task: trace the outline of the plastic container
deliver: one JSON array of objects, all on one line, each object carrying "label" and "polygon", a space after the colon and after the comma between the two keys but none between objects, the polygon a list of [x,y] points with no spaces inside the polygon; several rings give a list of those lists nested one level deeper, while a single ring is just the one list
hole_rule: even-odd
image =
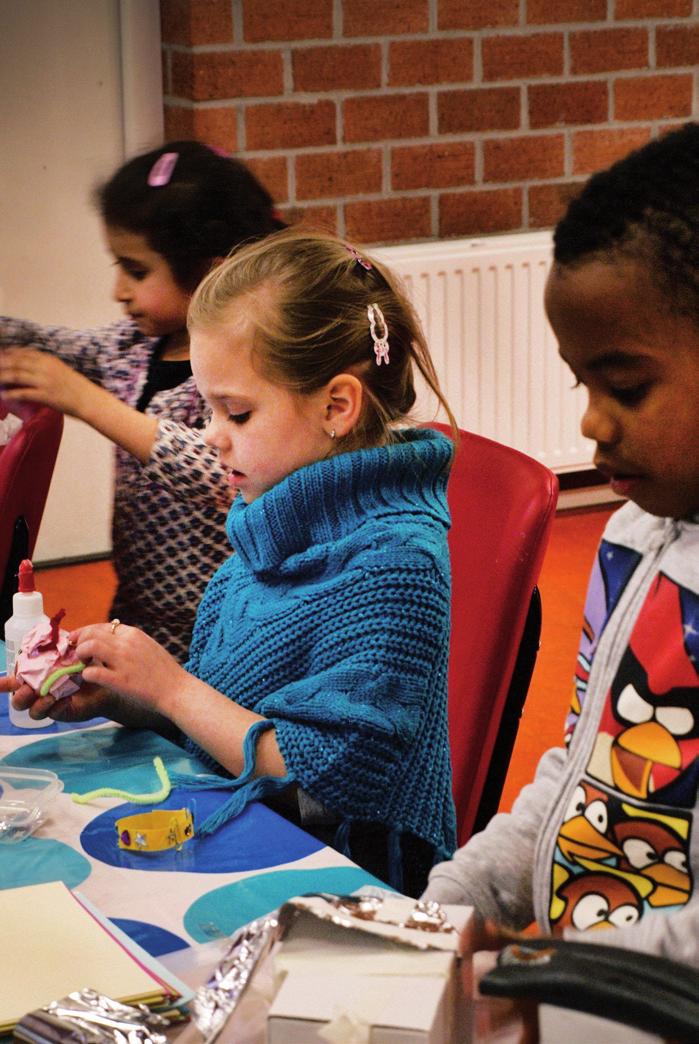
[{"label": "plastic container", "polygon": [[63,783],[55,773],[49,770],[37,769],[29,769],[0,765],[0,844],[20,841],[31,835],[41,822],[48,807],[63,789]]},{"label": "plastic container", "polygon": [[[33,627],[40,623],[48,625],[50,621],[43,611],[43,598],[40,592],[35,590],[33,568],[31,561],[25,558],[19,566],[19,591],[13,595],[13,615],[6,621],[4,634],[6,659],[6,669],[8,674],[13,672],[15,661],[24,637]],[[18,728],[44,728],[53,723],[44,719],[34,721],[26,710],[15,710],[8,695],[10,722]]]}]

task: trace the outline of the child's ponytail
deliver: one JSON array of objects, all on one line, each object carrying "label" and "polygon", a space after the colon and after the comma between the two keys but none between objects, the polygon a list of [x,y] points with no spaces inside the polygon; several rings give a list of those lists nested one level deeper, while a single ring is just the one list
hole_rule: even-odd
[{"label": "child's ponytail", "polygon": [[287,230],[237,251],[205,279],[191,301],[189,328],[220,323],[235,300],[266,288],[265,307],[255,308],[256,351],[267,377],[302,394],[309,394],[328,383],[337,373],[352,372],[361,380],[365,393],[365,406],[360,423],[338,448],[377,445],[399,438],[399,427],[409,421],[417,396],[413,375],[417,369],[445,412],[456,435],[456,422],[441,389],[418,317],[398,279],[385,266],[327,233]]}]

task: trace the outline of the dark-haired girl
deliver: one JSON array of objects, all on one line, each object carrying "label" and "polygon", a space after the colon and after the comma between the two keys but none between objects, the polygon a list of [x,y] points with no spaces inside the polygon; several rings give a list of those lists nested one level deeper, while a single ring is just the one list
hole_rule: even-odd
[{"label": "dark-haired girl", "polygon": [[113,563],[118,579],[111,615],[146,629],[182,661],[186,657],[197,607],[206,582],[226,554],[224,523],[231,496],[217,459],[201,438],[207,411],[191,375],[186,317],[191,294],[204,275],[239,243],[258,239],[281,227],[268,194],[244,165],[195,141],[176,141],[130,160],[96,191],[96,203],[116,269],[114,295],[127,317],[102,329],[78,330],[44,326],[11,318],[0,318],[0,383],[13,386],[5,398],[46,403],[85,422],[117,445],[113,523]]}]

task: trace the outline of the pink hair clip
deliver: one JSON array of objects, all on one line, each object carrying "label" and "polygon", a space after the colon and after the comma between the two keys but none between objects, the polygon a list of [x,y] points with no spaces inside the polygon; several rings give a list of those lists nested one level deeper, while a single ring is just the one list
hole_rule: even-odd
[{"label": "pink hair clip", "polygon": [[[370,332],[374,347],[377,365],[381,365],[382,361],[389,365],[388,327],[383,314],[377,303],[368,304],[367,311],[370,327]],[[382,332],[377,332],[376,323],[380,323],[383,328]]]},{"label": "pink hair clip", "polygon": [[372,270],[372,263],[362,257],[359,253],[353,246],[346,244],[346,248],[347,250],[357,263],[367,270]]},{"label": "pink hair clip", "polygon": [[154,163],[148,175],[147,182],[150,187],[161,187],[167,185],[170,180],[179,155],[177,152],[164,152]]}]

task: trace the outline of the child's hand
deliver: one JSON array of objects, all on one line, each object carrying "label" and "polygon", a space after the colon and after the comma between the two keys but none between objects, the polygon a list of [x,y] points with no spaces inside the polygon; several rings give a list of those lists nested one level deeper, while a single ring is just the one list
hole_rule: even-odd
[{"label": "child's hand", "polygon": [[137,701],[146,708],[167,715],[163,700],[174,693],[181,681],[190,677],[173,657],[159,644],[139,629],[116,622],[92,625],[74,632],[69,636],[76,648],[76,656],[88,665],[81,671],[84,681]]},{"label": "child's hand", "polygon": [[0,691],[8,692],[13,705],[17,710],[28,710],[32,718],[38,720],[49,718],[60,721],[81,721],[104,715],[109,716],[109,694],[95,685],[82,685],[79,691],[70,696],[56,700],[50,695],[42,697],[28,685],[19,681],[14,674],[0,677]]},{"label": "child's hand", "polygon": [[3,397],[7,402],[44,404],[83,421],[124,449],[143,464],[149,460],[158,429],[158,418],[140,412],[123,402],[109,391],[93,382],[56,357],[36,349],[23,347],[12,347],[0,349],[0,386],[9,385],[3,391]]},{"label": "child's hand", "polygon": [[30,715],[32,717],[41,718],[46,717],[43,706],[44,702],[48,705],[56,702],[51,698],[41,698],[31,687],[17,679],[18,678],[13,674],[0,677],[0,691],[10,693],[9,698],[13,706],[19,710],[28,710],[33,707],[35,703],[39,701],[38,713]]},{"label": "child's hand", "polygon": [[484,920],[475,915],[467,925],[461,936],[459,949],[462,954],[472,954],[480,951],[499,950],[514,941],[524,941],[527,937],[503,927],[490,920]]},{"label": "child's hand", "polygon": [[461,936],[459,949],[461,954],[470,957],[477,953],[481,956],[464,963],[462,977],[465,993],[474,999],[474,1016],[479,1033],[483,1038],[502,1034],[520,1044],[538,1044],[539,1039],[537,1003],[527,998],[498,998],[481,994],[478,988],[480,980],[492,967],[496,959],[494,954],[489,955],[483,952],[500,950],[514,941],[526,943],[528,936],[503,927],[492,921],[481,919],[476,915],[466,927]]},{"label": "child's hand", "polygon": [[56,357],[32,348],[16,347],[1,350],[0,355],[0,384],[8,385],[2,396],[7,400],[30,401],[50,406],[65,414],[81,418],[85,409],[85,399],[95,387],[89,380]]},{"label": "child's hand", "polygon": [[[26,684],[18,680],[14,673],[0,678],[0,691],[10,693],[9,698],[15,708],[19,710],[30,709],[39,698],[38,694]],[[35,717],[45,717],[45,714],[39,713]],[[48,698],[48,703],[54,703],[53,699]]]},{"label": "child's hand", "polygon": [[13,706],[19,710],[28,710],[31,718],[36,720],[49,719],[64,722],[79,722],[102,716],[113,717],[112,694],[96,685],[82,684],[78,691],[66,697],[56,700],[51,696],[41,696],[28,686],[17,682],[15,678],[6,679],[0,679],[0,688],[12,691],[10,687],[1,684],[9,681],[10,685],[19,686],[15,688],[11,697]]}]

